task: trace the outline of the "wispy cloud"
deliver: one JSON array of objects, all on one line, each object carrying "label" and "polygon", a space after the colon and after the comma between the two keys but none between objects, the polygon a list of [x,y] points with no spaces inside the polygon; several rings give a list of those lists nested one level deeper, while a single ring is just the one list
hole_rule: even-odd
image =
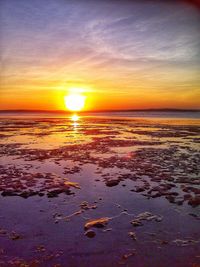
[{"label": "wispy cloud", "polygon": [[[1,0],[2,13],[0,18],[1,22],[1,51],[2,74],[1,80],[2,92],[19,87],[23,90],[29,86],[33,90],[41,90],[41,88],[49,88],[49,90],[69,81],[76,83],[94,85],[96,92],[117,91],[132,94],[133,87],[137,87],[139,92],[143,90],[156,90],[161,92],[170,88],[172,94],[182,88],[195,91],[199,83],[199,77],[200,61],[198,56],[200,52],[200,15],[197,9],[177,1],[167,1],[163,3],[156,1],[102,1],[39,0],[30,1]],[[168,86],[173,83],[173,87]]]}]

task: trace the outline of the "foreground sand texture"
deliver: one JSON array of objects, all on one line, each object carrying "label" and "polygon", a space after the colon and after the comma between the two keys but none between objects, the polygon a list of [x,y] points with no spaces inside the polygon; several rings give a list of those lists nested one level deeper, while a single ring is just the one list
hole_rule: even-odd
[{"label": "foreground sand texture", "polygon": [[79,121],[74,122],[67,118],[25,119],[0,119],[0,248],[0,267],[21,266],[88,267],[130,266],[145,267],[200,267],[200,233],[199,229],[200,221],[200,152],[200,129],[199,120],[138,119],[96,118],[82,117]]}]

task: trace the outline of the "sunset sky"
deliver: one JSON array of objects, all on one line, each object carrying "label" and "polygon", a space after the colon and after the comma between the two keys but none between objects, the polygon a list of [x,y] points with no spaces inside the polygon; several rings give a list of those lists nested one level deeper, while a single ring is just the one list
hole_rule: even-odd
[{"label": "sunset sky", "polygon": [[64,98],[74,87],[86,96],[86,109],[127,109],[150,108],[200,108],[200,11],[195,6],[180,2],[172,1],[152,1],[86,0],[0,0],[0,37],[1,72],[0,89],[0,109],[65,109]]}]

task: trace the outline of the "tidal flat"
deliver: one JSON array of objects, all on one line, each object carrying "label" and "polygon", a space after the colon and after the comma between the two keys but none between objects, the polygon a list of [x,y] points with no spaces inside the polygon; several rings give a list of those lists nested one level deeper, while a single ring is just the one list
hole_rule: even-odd
[{"label": "tidal flat", "polygon": [[69,267],[101,267],[120,266],[153,267],[200,267],[200,261],[200,123],[200,119],[135,118],[82,117],[75,121],[70,118],[0,118],[0,267],[7,267]]}]

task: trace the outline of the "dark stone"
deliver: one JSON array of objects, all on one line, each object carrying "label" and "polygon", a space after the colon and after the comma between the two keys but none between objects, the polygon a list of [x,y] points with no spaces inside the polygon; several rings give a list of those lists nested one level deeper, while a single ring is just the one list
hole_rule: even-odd
[{"label": "dark stone", "polygon": [[90,238],[91,238],[95,237],[96,233],[92,230],[87,230],[89,231],[85,232],[85,235]]},{"label": "dark stone", "polygon": [[115,186],[119,184],[119,180],[108,180],[110,181],[106,181],[106,186],[111,187]]}]

